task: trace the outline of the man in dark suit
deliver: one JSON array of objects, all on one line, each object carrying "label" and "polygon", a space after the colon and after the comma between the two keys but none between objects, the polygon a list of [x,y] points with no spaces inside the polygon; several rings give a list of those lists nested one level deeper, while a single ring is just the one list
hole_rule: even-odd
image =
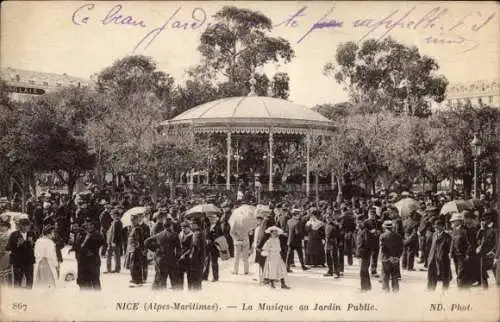
[{"label": "man in dark suit", "polygon": [[452,239],[452,244],[450,253],[455,265],[455,269],[457,277],[457,285],[459,289],[469,288],[472,284],[471,278],[469,275],[469,271],[467,270],[466,263],[468,259],[469,247],[469,243],[467,239],[467,231],[463,225],[464,215],[460,213],[454,213],[450,220],[453,230],[451,235]]},{"label": "man in dark suit", "polygon": [[497,237],[496,230],[494,226],[493,217],[492,219],[493,213],[486,212],[481,218],[480,221],[480,228],[477,234],[478,246],[476,249],[476,253],[480,258],[481,280],[481,284],[483,288],[488,288],[488,275],[487,270],[493,269],[493,260],[495,256],[495,252],[497,247]]},{"label": "man in dark suit", "polygon": [[[141,222],[140,226],[143,231],[143,236],[144,240],[150,237],[151,235],[151,230],[148,223],[149,223],[149,214],[145,213],[142,218],[142,222]],[[148,268],[149,264],[148,259],[148,252],[146,248],[144,248],[143,256],[144,258],[142,264],[143,264],[142,271],[143,277],[143,281],[146,282],[148,275]]]},{"label": "man in dark suit", "polygon": [[365,221],[365,222],[359,222],[359,230],[356,241],[356,255],[361,261],[360,266],[360,270],[361,290],[366,291],[371,290],[371,284],[369,271],[370,259],[372,253],[377,247],[378,241],[375,235],[371,232]]},{"label": "man in dark suit", "polygon": [[449,256],[451,248],[452,238],[448,233],[444,231],[445,226],[445,222],[444,218],[438,218],[434,220],[434,230],[427,260],[426,261],[428,265],[427,284],[428,290],[435,290],[438,281],[442,281],[443,285],[443,290],[447,290],[452,277],[451,270],[451,265]]},{"label": "man in dark suit", "polygon": [[399,263],[403,250],[403,241],[400,235],[392,231],[393,227],[392,220],[387,220],[383,224],[384,233],[381,234],[380,239],[380,244],[383,279],[383,284],[382,288],[387,291],[390,291],[389,280],[391,280],[392,292],[399,292],[399,285],[398,281],[400,277],[400,267]]},{"label": "man in dark suit", "polygon": [[23,276],[26,280],[26,288],[32,288],[33,282],[33,273],[35,260],[34,251],[34,240],[35,238],[34,233],[29,230],[31,224],[28,219],[21,219],[18,224],[19,229],[11,233],[6,246],[6,250],[11,252],[10,255],[10,262],[13,268],[14,286],[18,288],[21,287]]},{"label": "man in dark suit", "polygon": [[300,223],[300,209],[292,209],[292,218],[288,220],[287,224],[288,228],[288,235],[287,250],[286,263],[288,272],[292,272],[291,267],[290,269],[292,255],[295,250],[298,255],[301,266],[304,271],[310,268],[305,266],[304,262],[304,258],[302,248],[303,229]]},{"label": "man in dark suit", "polygon": [[419,224],[418,220],[419,214],[415,211],[413,211],[410,216],[410,218],[406,219],[403,224],[404,234],[404,250],[402,264],[403,269],[407,269],[410,271],[415,271],[414,266],[415,256],[417,255],[419,244],[418,233],[418,228]]},{"label": "man in dark suit", "polygon": [[78,268],[79,270],[78,274],[79,276],[78,283],[81,290],[101,290],[100,277],[100,271],[101,261],[99,251],[100,247],[104,244],[104,238],[98,230],[98,223],[88,216],[84,221],[85,236],[82,242],[80,243],[81,239],[76,241],[73,245],[73,247],[77,253]]},{"label": "man in dark suit", "polygon": [[215,241],[218,237],[223,236],[222,228],[220,218],[211,226],[206,235],[206,252],[204,261],[203,276],[203,280],[208,280],[209,271],[211,265],[212,269],[212,273],[213,277],[212,282],[217,282],[219,279],[219,263],[218,265],[219,252]]},{"label": "man in dark suit", "polygon": [[323,276],[333,276],[334,272],[337,280],[340,276],[340,270],[338,258],[338,240],[340,237],[340,231],[338,225],[334,221],[333,214],[329,214],[327,218],[327,223],[325,226],[325,247],[326,259],[328,270]]},{"label": "man in dark suit", "polygon": [[378,259],[380,250],[378,241],[382,232],[382,222],[378,216],[374,207],[371,207],[368,212],[368,217],[367,224],[377,240],[377,242],[372,252],[371,257],[370,267],[371,275],[375,277],[380,277],[377,273]]},{"label": "man in dark suit", "polygon": [[353,265],[353,245],[354,235],[356,227],[355,218],[352,212],[346,209],[343,213],[340,219],[340,223],[342,228],[344,232],[344,252],[347,256],[348,265],[351,266]]},{"label": "man in dark suit", "polygon": [[167,285],[167,279],[169,278],[173,289],[178,289],[179,273],[178,260],[181,254],[180,240],[177,233],[174,228],[174,223],[170,218],[164,221],[164,230],[150,237],[145,240],[145,247],[155,253],[154,259],[155,265],[155,275],[153,285],[153,289],[166,289]]},{"label": "man in dark suit", "polygon": [[[106,201],[104,201],[104,211],[103,209],[99,216],[100,226],[100,230],[103,235],[106,236],[110,226],[113,221],[113,217],[111,213],[112,211],[112,207],[110,202]],[[102,255],[107,254],[107,247],[109,246],[107,242],[103,247],[101,253],[102,251]]]},{"label": "man in dark suit", "polygon": [[[106,257],[107,271],[104,273],[119,273],[121,269],[121,260],[123,237],[122,231],[124,226],[120,220],[120,214],[118,210],[114,208],[111,212],[112,221],[109,226],[106,232],[106,243],[107,259]],[[112,261],[113,257],[115,262],[115,268],[116,269],[112,270]]]}]

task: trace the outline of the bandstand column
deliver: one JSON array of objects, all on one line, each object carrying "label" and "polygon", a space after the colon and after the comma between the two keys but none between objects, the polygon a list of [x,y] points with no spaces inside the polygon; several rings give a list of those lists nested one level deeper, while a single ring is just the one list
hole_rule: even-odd
[{"label": "bandstand column", "polygon": [[269,191],[273,191],[273,134],[271,130],[269,132]]},{"label": "bandstand column", "polygon": [[231,132],[229,132],[228,131],[226,140],[227,142],[227,163],[226,186],[226,190],[230,190],[231,188],[230,180],[231,172],[231,157],[232,153],[231,148]]},{"label": "bandstand column", "polygon": [[310,190],[310,146],[311,140],[310,133],[307,133],[306,138],[306,195],[309,196]]}]

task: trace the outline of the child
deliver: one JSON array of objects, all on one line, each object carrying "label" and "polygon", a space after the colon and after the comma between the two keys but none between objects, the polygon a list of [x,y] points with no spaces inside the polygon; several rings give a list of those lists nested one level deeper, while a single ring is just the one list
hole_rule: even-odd
[{"label": "child", "polygon": [[281,282],[281,288],[285,289],[289,289],[285,282],[286,273],[287,271],[285,263],[284,263],[280,254],[281,249],[280,242],[278,235],[284,232],[281,229],[275,226],[270,226],[272,227],[267,228],[265,232],[271,234],[270,238],[266,241],[262,249],[261,255],[266,256],[265,265],[263,271],[263,276],[266,281],[268,281],[271,287],[275,289],[274,282],[280,280]]}]

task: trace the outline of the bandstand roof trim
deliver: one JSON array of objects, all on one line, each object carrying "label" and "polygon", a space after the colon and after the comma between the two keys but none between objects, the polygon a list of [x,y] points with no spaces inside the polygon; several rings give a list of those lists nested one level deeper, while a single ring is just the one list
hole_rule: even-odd
[{"label": "bandstand roof trim", "polygon": [[172,119],[160,123],[166,126],[185,125],[189,125],[202,128],[208,131],[211,127],[218,132],[216,129],[221,130],[224,128],[237,128],[242,130],[246,127],[251,128],[256,128],[261,127],[265,128],[270,127],[284,130],[284,128],[295,128],[325,130],[332,128],[332,122],[317,112],[304,106],[293,103],[286,100],[276,98],[260,96],[245,96],[241,97],[233,97],[220,99],[199,105],[184,112]]}]

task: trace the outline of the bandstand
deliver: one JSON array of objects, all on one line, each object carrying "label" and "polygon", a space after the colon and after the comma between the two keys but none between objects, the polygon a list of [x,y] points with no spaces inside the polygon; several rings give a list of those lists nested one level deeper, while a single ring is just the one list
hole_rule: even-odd
[{"label": "bandstand", "polygon": [[205,103],[187,110],[174,118],[161,123],[166,129],[183,128],[198,134],[223,134],[226,138],[226,168],[226,189],[230,190],[232,143],[234,135],[266,135],[268,139],[269,191],[273,191],[273,152],[274,136],[280,134],[299,135],[306,138],[306,194],[309,195],[310,187],[310,153],[311,137],[315,135],[329,135],[333,128],[332,122],[317,112],[303,106],[281,99],[256,95],[252,85],[251,93],[247,96],[225,98]]}]

